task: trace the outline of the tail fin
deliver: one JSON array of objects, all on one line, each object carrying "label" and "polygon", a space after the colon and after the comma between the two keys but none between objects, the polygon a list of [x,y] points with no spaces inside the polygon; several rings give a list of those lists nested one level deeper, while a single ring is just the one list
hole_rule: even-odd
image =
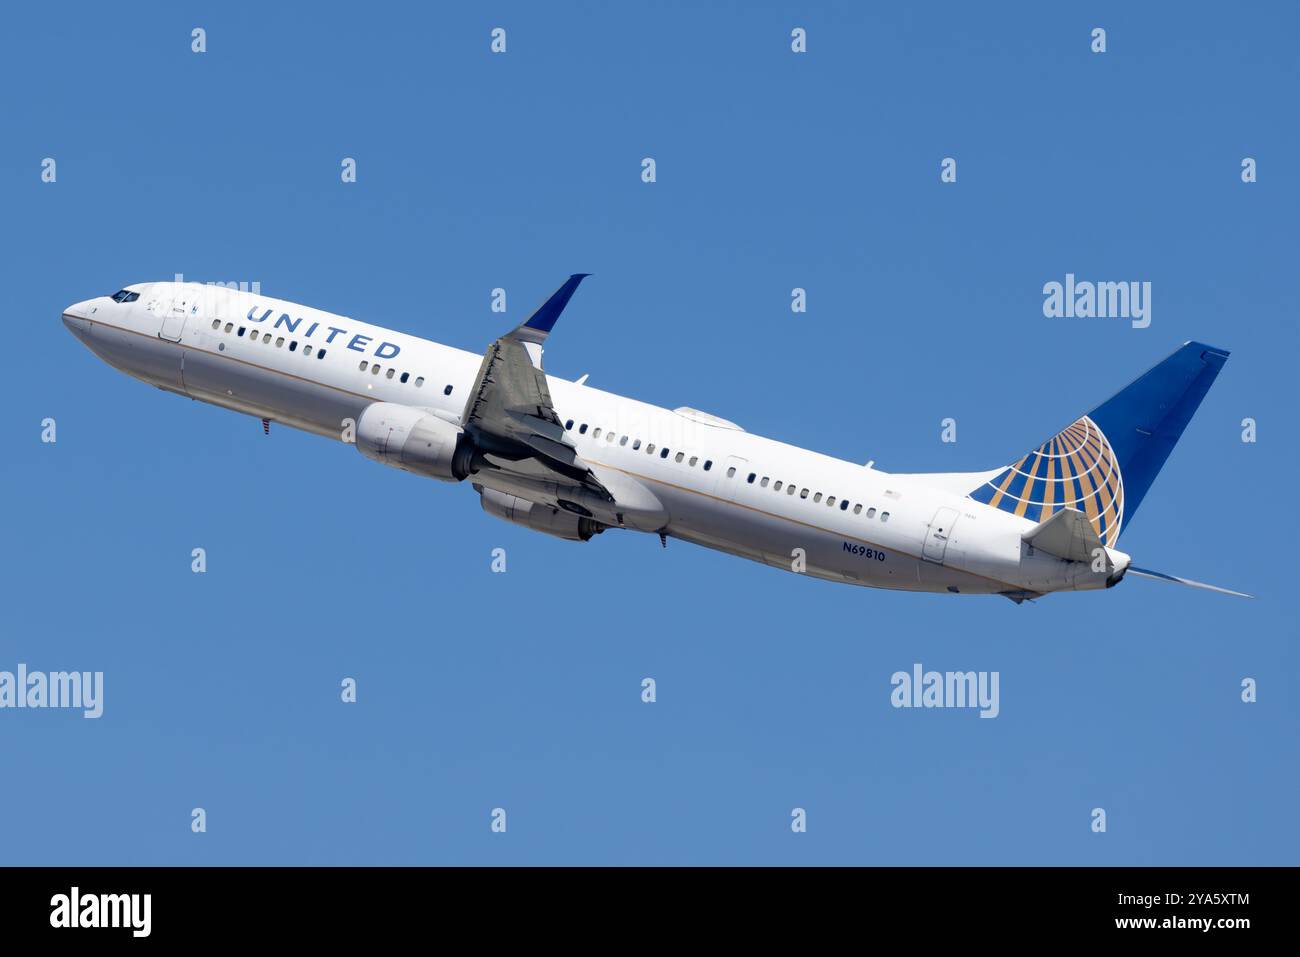
[{"label": "tail fin", "polygon": [[1125,388],[971,492],[971,498],[1041,523],[1066,506],[1084,512],[1104,544],[1112,547],[1135,512],[1229,355],[1227,351],[1190,341]]}]

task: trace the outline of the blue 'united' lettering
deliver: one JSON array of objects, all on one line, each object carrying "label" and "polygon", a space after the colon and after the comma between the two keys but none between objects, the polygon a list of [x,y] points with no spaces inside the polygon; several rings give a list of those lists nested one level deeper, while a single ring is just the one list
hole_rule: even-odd
[{"label": "blue 'united' lettering", "polygon": [[[385,340],[370,350],[373,337],[355,333],[347,344],[347,348],[359,352],[373,351],[373,355],[379,359],[393,359],[401,353],[401,347]],[[298,327],[303,321],[301,317],[295,318],[284,312],[275,321],[274,328],[284,328],[292,334],[297,332]],[[269,319],[274,310],[266,308],[257,316],[260,306],[254,306],[248,311],[247,320],[251,323],[262,323]],[[325,339],[326,344],[332,343],[336,337],[349,335],[347,330],[327,325],[326,330],[328,334]],[[304,338],[312,339],[320,324],[313,321],[303,334]]]}]

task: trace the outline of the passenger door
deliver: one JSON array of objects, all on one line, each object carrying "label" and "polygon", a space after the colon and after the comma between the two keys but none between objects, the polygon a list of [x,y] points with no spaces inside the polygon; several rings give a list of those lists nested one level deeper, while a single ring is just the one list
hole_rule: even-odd
[{"label": "passenger door", "polygon": [[959,516],[959,512],[955,509],[950,507],[939,507],[929,525],[923,547],[923,557],[928,560],[939,564],[943,563],[953,528]]},{"label": "passenger door", "polygon": [[177,293],[169,305],[162,305],[162,322],[158,337],[179,342],[188,318],[197,315],[199,308],[198,290],[186,289]]}]

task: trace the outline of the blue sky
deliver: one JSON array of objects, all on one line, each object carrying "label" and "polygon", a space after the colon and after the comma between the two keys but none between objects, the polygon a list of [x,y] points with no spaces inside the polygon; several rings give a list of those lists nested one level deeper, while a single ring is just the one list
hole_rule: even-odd
[{"label": "blue sky", "polygon": [[[322,5],[308,13],[248,4],[23,5],[7,10],[0,190],[9,335],[0,484],[8,509],[0,667],[105,672],[105,714],[0,710],[2,863],[1286,864],[1297,860],[1296,510],[1276,503],[1294,454],[1297,12],[1282,5],[1001,4],[630,4]],[[1120,542],[1136,563],[1260,594],[1253,603],[1132,579],[1104,594],[1062,595],[1031,604],[869,591],[808,580],[653,536],[608,533],[583,546],[554,540],[485,517],[473,493],[384,469],[342,446],[161,393],[108,369],[61,327],[63,305],[149,279],[258,280],[266,293],[479,351],[575,271],[592,272],[550,340],[548,371],[662,405],[701,407],[764,434],[892,471],[991,469],[1018,457],[1190,338],[1231,350],[1232,358]],[[890,708],[890,675],[913,666],[1001,672],[1001,716]],[[1065,277],[1152,282],[1153,324],[1043,317],[1042,285]],[[489,30],[507,29],[507,54],[489,54]],[[338,701],[344,676],[358,680],[358,704]],[[489,311],[492,288],[508,290],[507,316]],[[208,573],[190,573],[191,548],[207,549]],[[1258,680],[1258,703],[1240,702],[1241,678]],[[808,53],[789,51],[794,26],[808,29]],[[958,160],[957,183],[939,183],[942,158]],[[341,158],[357,159],[358,183],[340,182]],[[207,810],[208,833],[190,833],[191,808]],[[490,833],[491,808],[507,809],[508,832]],[[791,808],[807,809],[808,833],[790,832]],[[808,289],[808,313],[790,312],[794,286]],[[1091,808],[1107,809],[1107,833],[1090,832]],[[58,420],[57,444],[39,441],[43,418]],[[208,53],[189,51],[193,27],[206,28]],[[508,549],[508,573],[489,571],[495,547]],[[1258,443],[1241,442],[1242,418],[1258,420]],[[1245,156],[1258,160],[1258,183],[1240,182]],[[944,417],[958,420],[958,442],[939,441]],[[644,676],[657,679],[658,702],[640,702]],[[1095,26],[1107,29],[1107,53],[1089,52]],[[42,158],[57,159],[57,183],[41,183]],[[645,156],[657,160],[657,183],[640,182]]]}]

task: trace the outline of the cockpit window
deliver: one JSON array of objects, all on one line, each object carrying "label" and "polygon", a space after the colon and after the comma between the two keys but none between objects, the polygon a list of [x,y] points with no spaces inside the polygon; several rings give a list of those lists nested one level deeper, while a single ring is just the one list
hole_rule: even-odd
[{"label": "cockpit window", "polygon": [[115,302],[122,303],[133,302],[139,299],[139,292],[131,292],[124,289],[117,292],[111,297]]}]

